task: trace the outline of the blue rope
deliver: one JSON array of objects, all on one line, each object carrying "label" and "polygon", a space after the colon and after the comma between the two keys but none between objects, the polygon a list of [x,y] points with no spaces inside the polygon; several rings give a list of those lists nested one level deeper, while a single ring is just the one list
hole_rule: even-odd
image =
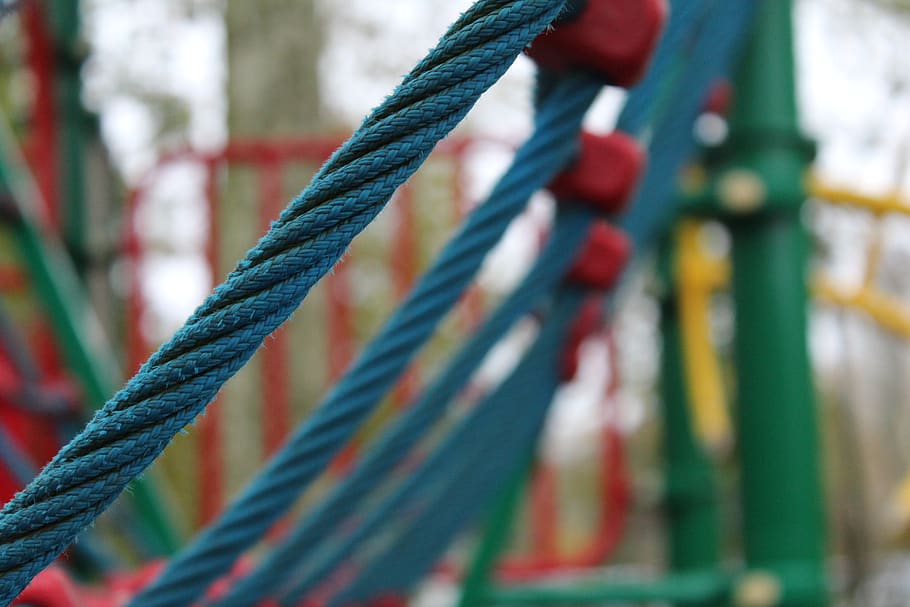
[{"label": "blue rope", "polygon": [[[303,522],[298,529],[281,547],[277,549],[246,579],[236,583],[230,594],[217,604],[235,606],[252,604],[262,593],[274,590],[290,572],[294,564],[303,560],[317,548],[317,539],[326,540],[334,527],[338,525],[359,500],[376,486],[385,475],[388,468],[394,465],[433,421],[438,413],[432,412],[423,413],[424,406],[441,408],[448,399],[430,391],[411,411],[412,421],[406,422],[372,453],[369,460],[348,479]],[[654,91],[666,68],[658,68],[674,56],[682,34],[690,31],[695,11],[687,7],[675,12],[657,52],[653,69],[644,82],[632,93],[624,115],[629,116],[628,107],[640,108],[638,116],[646,116],[653,105]],[[547,116],[547,109],[563,107],[563,94],[589,102],[600,88],[599,83],[583,81],[559,88],[559,80],[550,75],[549,86],[542,87],[553,97],[544,102],[540,116]],[[484,207],[498,204],[500,193],[515,192],[511,176],[517,167],[525,166],[525,154],[520,151],[511,169]],[[573,118],[560,121],[576,129],[586,108],[579,103]],[[525,149],[531,147],[541,131],[546,131],[547,120],[537,120],[540,127]],[[479,359],[487,351],[489,346],[471,355]],[[538,184],[529,184],[529,180],[523,179],[522,184],[536,188]],[[570,138],[561,134],[559,140],[565,141]],[[576,235],[584,233],[584,228],[579,227]],[[536,170],[532,173],[540,176],[540,171]],[[552,173],[548,170],[546,180]],[[470,345],[466,351],[473,352]],[[457,368],[458,361],[451,365]],[[460,380],[454,385],[462,385]]]},{"label": "blue rope", "polygon": [[688,59],[685,49],[686,44],[697,33],[698,25],[704,19],[706,6],[711,3],[707,0],[672,0],[669,20],[657,47],[652,62],[642,81],[632,89],[617,118],[617,129],[629,134],[646,138],[648,126],[654,124],[655,118],[675,109],[671,105],[688,84],[680,74]]},{"label": "blue rope", "polygon": [[553,178],[575,153],[581,120],[601,85],[580,76],[567,79],[537,116],[534,135],[518,151],[512,166],[495,187],[487,202],[477,207],[410,294],[331,392],[227,510],[173,559],[162,576],[133,601],[136,607],[181,604],[191,592],[195,596],[216,578],[228,571],[238,556],[255,543],[289,508],[362,422],[375,409],[442,318],[455,305],[481,265],[487,252],[497,243],[513,218],[523,210],[530,196]]},{"label": "blue rope", "polygon": [[[437,501],[427,506],[423,517],[413,522],[406,533],[384,551],[373,557],[373,564],[340,595],[329,603],[336,606],[407,589],[430,568],[459,528],[471,519],[465,513],[475,496],[486,487],[483,477],[477,476],[451,485],[448,492],[440,495]],[[704,93],[723,71],[723,67],[733,55],[732,51],[748,23],[750,12],[742,5],[738,7],[726,3],[717,7],[699,40],[721,42],[710,47],[715,59],[718,52],[722,53],[720,61],[704,62],[705,55],[697,47],[693,55],[691,65],[705,71],[700,78],[693,77],[692,70],[680,80],[687,84],[696,83],[692,90],[698,91],[701,84],[702,95],[691,95],[698,102],[687,124],[685,120],[668,120],[657,131],[662,134],[655,141],[662,144],[665,140],[664,134],[683,133],[689,136],[683,140],[691,140],[691,126],[704,98]],[[665,166],[678,166],[681,160],[672,163],[673,159],[687,156],[678,152],[668,156]],[[656,169],[650,182],[661,181],[656,178],[668,174]],[[486,482],[497,484],[505,477],[491,476]],[[506,449],[501,443],[496,456],[501,456]],[[446,529],[444,518],[450,519],[450,529]],[[534,381],[530,375],[520,381]],[[709,47],[703,44],[700,49],[707,51]],[[659,212],[651,218],[661,219]]]},{"label": "blue rope", "polygon": [[376,216],[394,192],[419,166],[439,140],[460,121],[483,92],[499,79],[523,48],[558,15],[563,3],[558,0],[481,0],[455,24],[432,51],[319,172],[307,189],[285,210],[267,234],[186,323],[98,413],[85,430],[63,449],[35,480],[4,507],[0,515],[0,604],[8,604],[38,571],[47,565],[162,451],[175,434],[198,415],[226,381],[250,358],[263,339],[288,318],[315,282],[333,266],[355,236]]},{"label": "blue rope", "polygon": [[[308,577],[315,584],[352,550],[357,541],[349,539],[343,547],[330,532],[343,527],[345,520],[407,454],[429,427],[439,419],[452,399],[459,393],[483,359],[484,355],[508,329],[540,300],[564,274],[579,246],[578,231],[590,222],[590,211],[581,209],[566,209],[547,247],[549,254],[542,257],[515,292],[504,302],[453,359],[444,372],[425,391],[421,397],[383,437],[380,444],[370,451],[354,471],[292,534],[282,545],[269,555],[250,577],[239,582],[220,605],[234,607],[254,604],[262,593],[274,593],[293,572],[296,565],[307,560],[322,546],[334,544],[339,549],[310,567],[319,571]],[[392,513],[387,504],[368,516],[380,525]],[[372,526],[362,524],[357,536],[364,539],[372,533]]]},{"label": "blue rope", "polygon": [[27,346],[14,329],[12,320],[4,309],[0,306],[0,349],[6,353],[16,373],[22,380],[22,386],[20,390],[4,393],[0,396],[21,410],[34,414],[57,417],[73,417],[72,403],[60,395],[49,393],[41,388],[42,372],[32,358]]},{"label": "blue rope", "polygon": [[29,456],[20,448],[15,440],[4,425],[0,425],[0,460],[2,460],[6,468],[19,483],[23,485],[27,483],[35,476],[36,470]]},{"label": "blue rope", "polygon": [[[414,523],[409,532],[400,536],[398,540],[371,560],[373,564],[332,604],[341,604],[405,589],[411,584],[433,563],[452,537],[445,524],[440,521],[440,515],[454,519],[449,523],[452,535],[469,517],[460,517],[473,502],[479,488],[486,487],[479,477],[467,487],[464,482],[450,484],[448,492],[441,494],[426,510],[431,517]],[[730,9],[729,4],[726,11],[719,9],[712,16],[711,24],[700,33],[701,46],[694,48],[689,65],[704,69],[705,65],[724,64],[724,56],[729,61],[731,46],[723,43],[720,49],[712,44],[712,56],[721,60],[704,63],[705,41],[718,40],[713,35],[719,32],[730,34],[720,40],[730,42],[738,38],[748,20],[748,10],[743,11],[741,6]],[[685,84],[694,102],[695,111],[688,119],[664,120],[656,130],[662,135],[654,139],[656,143],[663,144],[667,135],[685,134],[685,140],[690,140],[691,126],[707,91],[714,78],[693,78],[691,66],[678,80]],[[664,154],[660,165],[664,170],[652,170],[649,182],[654,183],[659,175],[665,183],[667,174],[673,174],[686,155],[677,151],[672,154]],[[623,112],[620,128],[635,128],[636,120],[640,129],[643,124],[639,114]],[[287,604],[300,598],[303,587],[298,587],[296,592],[285,597]],[[660,213],[654,211],[648,219],[659,221]],[[701,11],[692,6],[690,16],[700,15]],[[486,481],[495,484],[499,479],[492,475]],[[682,34],[676,41],[677,46],[686,41]],[[503,455],[503,445],[499,444],[498,456]],[[694,81],[696,86],[688,86]]]},{"label": "blue rope", "polygon": [[[75,433],[68,431],[75,421],[75,412],[69,399],[45,390],[41,384],[43,374],[33,359],[26,345],[15,330],[12,320],[4,309],[0,306],[0,350],[5,352],[16,373],[21,378],[22,388],[0,394],[0,399],[30,414],[49,418],[54,424],[56,432],[62,437],[71,437]],[[20,485],[24,486],[35,477],[38,469],[31,455],[21,448],[8,429],[0,424],[0,460]],[[113,562],[110,556],[89,533],[84,533],[70,549],[70,558],[95,572],[110,571]]]},{"label": "blue rope", "polygon": [[[476,496],[489,486],[498,486],[506,476],[491,475],[486,479],[476,474],[474,479],[466,478],[450,486],[447,492],[425,508],[423,516],[411,524],[408,531],[385,550],[371,558],[372,564],[342,594],[330,601],[330,605],[337,606],[390,593],[399,593],[411,587],[433,564],[460,528],[472,520],[468,510]],[[735,44],[744,32],[750,14],[748,8],[724,3],[699,35],[703,50],[707,51],[706,41],[714,41],[713,50],[715,60],[721,52],[720,61],[702,62],[703,56],[697,48],[690,65],[705,69],[705,65],[720,66],[728,65]],[[717,71],[709,72],[703,78],[693,78],[691,71],[679,80],[696,91],[701,87],[702,94],[695,96],[699,102],[689,119],[687,129],[683,120],[669,120],[656,131],[662,135],[656,139],[663,147],[664,135],[682,129],[689,135],[705,93],[719,75]],[[658,167],[652,175],[651,183],[670,184],[681,159],[677,153],[675,162],[669,161],[654,164]],[[498,456],[508,453],[509,445],[499,444]],[[519,381],[534,381],[531,374]],[[528,403],[524,400],[521,412],[525,411]]]},{"label": "blue rope", "polygon": [[[453,530],[467,522],[467,517],[460,519],[458,513],[465,512],[469,505],[458,500],[471,500],[480,492],[475,482],[468,486],[460,483],[450,485],[450,494],[441,496],[427,511],[437,513],[435,517],[413,524],[410,536],[404,535],[385,552],[373,559],[374,566],[367,569],[357,581],[333,603],[339,604],[406,589],[431,565],[451,539],[445,525],[440,522],[438,513],[447,513],[456,520],[451,523]],[[726,40],[736,40],[737,27],[744,27],[748,20],[742,11],[718,11],[703,33],[701,40],[712,40],[715,32],[730,28],[731,35]],[[665,134],[673,134],[681,129],[682,121],[666,121],[658,131],[661,136],[655,139],[655,143],[663,143]],[[699,101],[698,108],[708,86],[714,80],[696,79],[697,83],[706,83],[700,93],[690,94]],[[665,177],[667,173],[655,169],[649,176],[652,182],[659,177]],[[703,66],[702,58],[697,52],[693,54],[692,65]],[[689,121],[685,133],[690,134],[693,119]],[[729,52],[732,47],[723,46],[719,52]],[[289,599],[299,599],[301,594],[292,594]],[[689,84],[690,78],[680,78],[681,82]],[[741,18],[733,21],[727,18],[737,15]],[[494,476],[490,482],[497,483],[499,479]],[[480,479],[474,479],[481,483],[480,488],[485,487]],[[681,163],[681,159],[676,161],[675,168]],[[619,126],[628,128],[627,123]]]},{"label": "blue rope", "polygon": [[693,155],[697,148],[692,127],[703,108],[709,88],[728,74],[737,52],[744,41],[757,3],[753,0],[714,0],[710,15],[694,42],[686,68],[678,79],[685,84],[678,98],[674,99],[672,111],[665,112],[655,129],[657,145],[651,145],[647,171],[634,203],[620,220],[619,225],[628,235],[638,251],[648,250],[676,216],[678,206],[675,201],[676,181],[668,176],[675,176],[686,160]]},{"label": "blue rope", "polygon": [[[356,579],[327,603],[332,607],[353,603],[359,599],[397,592],[408,587],[430,569],[460,529],[480,515],[506,479],[515,474],[524,461],[529,447],[539,435],[560,380],[559,369],[566,333],[577,314],[586,291],[564,286],[557,295],[554,308],[547,317],[535,342],[511,375],[480,407],[499,408],[496,434],[471,436],[471,440],[454,444],[444,457],[456,463],[455,470],[441,478],[443,489],[414,516],[405,518],[403,531],[367,556],[367,565]],[[281,605],[293,605],[293,601],[284,600]]]}]

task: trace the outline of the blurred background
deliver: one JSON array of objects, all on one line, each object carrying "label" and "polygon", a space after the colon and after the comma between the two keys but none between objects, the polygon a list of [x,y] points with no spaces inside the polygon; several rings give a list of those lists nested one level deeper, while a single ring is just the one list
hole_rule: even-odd
[{"label": "blurred background", "polygon": [[[42,204],[32,205],[36,223],[56,229],[69,261],[51,270],[85,282],[88,299],[68,294],[44,313],[51,294],[27,288],[26,275],[45,261],[22,258],[15,230],[5,229],[0,244],[3,332],[0,405],[12,436],[0,437],[38,466],[54,452],[66,425],[18,414],[23,397],[70,411],[109,394],[176,330],[367,112],[382,100],[470,0],[259,0],[85,0],[76,2],[28,2],[0,23],[0,98],[6,143],[19,142]],[[291,321],[227,387],[211,410],[183,433],[149,473],[184,539],[219,512],[320,397],[386,317],[472,206],[482,199],[531,128],[533,65],[523,56],[355,244],[342,265],[316,289]],[[809,336],[821,417],[831,555],[844,579],[844,605],[910,605],[910,363],[910,217],[811,200],[803,217],[813,236],[813,271],[849,295],[874,287],[891,305],[886,319],[823,299],[812,304]],[[654,264],[647,264],[625,294],[613,329],[587,344],[581,372],[553,409],[543,452],[550,490],[560,497],[554,549],[570,553],[589,539],[602,514],[605,427],[620,432],[632,495],[624,537],[614,560],[652,568],[660,562],[662,473],[659,463],[659,305],[654,293]],[[910,3],[903,0],[796,0],[798,100],[805,132],[819,144],[813,174],[826,185],[901,204],[910,197]],[[552,220],[554,202],[543,194],[534,199],[486,263],[479,281],[383,407],[305,503],[339,477],[394,410],[405,406],[458,342],[524,274]],[[726,387],[730,388],[731,306],[723,291],[710,295],[710,343]],[[471,389],[481,392],[508,371],[529,332],[521,326],[489,357]],[[732,528],[737,519],[731,437],[723,436],[709,447],[721,470],[725,521]],[[588,116],[589,129],[609,132],[624,93],[609,89]],[[128,562],[144,559],[123,536],[116,509],[98,525]],[[724,258],[730,241],[721,225],[706,224],[699,236],[712,257]],[[723,119],[715,115],[697,125],[704,139],[723,137]],[[534,513],[529,505],[516,549],[535,543]],[[6,472],[5,489],[14,488],[27,473]],[[67,321],[78,328],[61,339]]]}]

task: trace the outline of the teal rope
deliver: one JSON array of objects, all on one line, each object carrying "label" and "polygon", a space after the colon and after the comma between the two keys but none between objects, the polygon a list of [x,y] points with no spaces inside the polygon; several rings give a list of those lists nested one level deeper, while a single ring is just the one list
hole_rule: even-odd
[{"label": "teal rope", "polygon": [[37,477],[0,512],[0,603],[7,605],[36,573],[49,563],[165,448],[174,435],[197,416],[229,377],[243,366],[266,336],[286,320],[316,282],[337,261],[354,237],[379,213],[396,188],[417,169],[438,141],[462,119],[481,94],[501,77],[520,51],[558,15],[564,2],[558,0],[481,0],[458,20],[433,50],[318,173],[309,187],[287,208],[259,243],[193,315],[171,341],[164,345]]},{"label": "teal rope", "polygon": [[[360,403],[371,412],[405,369],[414,352],[424,343],[443,316],[457,301],[480,266],[486,254],[500,238],[513,218],[523,209],[531,195],[550,180],[572,157],[583,117],[602,85],[583,76],[574,76],[560,81],[538,113],[535,130],[530,139],[518,150],[512,165],[495,187],[488,200],[476,209],[396,313],[374,339],[320,409],[333,408],[335,402]],[[392,466],[424,432],[448,400],[432,389],[405,416],[411,421],[391,439],[366,456],[370,459],[344,481],[344,488],[319,507],[287,544],[236,586],[220,604],[238,606],[254,603],[258,589],[272,589],[287,569],[290,559],[298,560],[311,551],[315,537],[325,537],[354,505],[359,496],[369,493]],[[252,492],[246,492],[212,528],[212,545],[222,537],[235,535],[223,522],[234,517],[232,513],[273,498],[274,488],[265,491],[265,481],[256,480],[255,499]],[[497,318],[490,319],[471,343],[481,340],[487,345],[472,354],[471,362],[482,356],[512,321],[503,322]],[[386,374],[366,388],[357,383],[364,375],[364,369],[382,367]],[[274,466],[261,473],[260,478],[286,476]],[[282,452],[294,451],[301,442],[296,432]],[[439,389],[446,393],[462,386],[462,379]],[[538,281],[518,294],[527,297],[529,290],[538,291],[543,283]],[[298,495],[306,485],[306,479],[297,477],[295,482]],[[394,351],[384,344],[394,344]],[[518,308],[528,310],[527,303]]]},{"label": "teal rope", "polygon": [[[473,366],[464,371],[465,361],[477,362],[494,341],[488,334],[489,328],[509,326],[498,321],[504,314],[521,315],[531,304],[520,299],[521,306],[504,304],[454,360],[446,371],[409,410],[405,417],[346,479],[302,521],[288,539],[266,557],[249,576],[236,582],[227,595],[216,603],[221,607],[238,607],[255,604],[263,594],[274,593],[288,576],[293,575],[297,565],[315,554],[318,547],[336,538],[333,532],[386,475],[441,412],[451,396],[451,391],[462,385]],[[479,221],[480,215],[491,217],[500,214],[492,208],[518,208],[509,199],[524,201],[531,192],[548,181],[556,168],[564,163],[570,150],[555,144],[573,139],[586,109],[602,86],[599,82],[581,77],[559,78],[551,74],[542,74],[543,84],[538,87],[539,112],[536,129],[528,143],[520,149],[512,166],[494,190],[489,201],[479,207],[468,221],[479,220],[460,237],[486,230],[487,223]],[[629,133],[642,130],[651,116],[659,86],[684,40],[700,13],[701,2],[680,2],[674,8],[668,29],[658,49],[654,64],[645,81],[631,93],[620,123]],[[530,288],[540,292],[540,278],[536,268],[511,299],[526,297]],[[551,267],[555,258],[544,252],[542,267]],[[557,224],[554,238],[559,240],[566,227],[564,222]],[[586,230],[579,225],[571,238],[576,241]],[[319,559],[321,571],[334,566],[324,559]],[[389,385],[372,397],[377,401],[391,384],[391,378]],[[463,253],[449,258],[464,264]],[[301,581],[298,585],[304,591],[309,584]],[[440,271],[442,265],[436,264],[431,272]],[[413,303],[410,297],[403,310]],[[396,367],[395,376],[405,367]]]},{"label": "teal rope", "polygon": [[[564,209],[543,255],[521,284],[458,352],[445,370],[382,438],[338,489],[331,494],[248,578],[241,580],[222,602],[218,602],[219,607],[237,607],[253,605],[263,596],[274,596],[302,564],[309,563],[307,574],[294,582],[295,596],[301,596],[330,572],[363,540],[369,537],[395,513],[396,505],[389,502],[365,515],[356,526],[356,532],[342,542],[338,535],[363,513],[362,503],[374,492],[379,479],[387,477],[396,464],[401,462],[420,438],[437,421],[483,360],[485,354],[507,330],[537,304],[564,275],[580,245],[578,234],[590,223],[591,213],[587,208]],[[447,459],[458,461],[458,455],[450,452]],[[447,473],[436,470],[435,477],[445,477]],[[417,489],[416,481],[410,480],[410,487]],[[458,439],[453,444],[458,448]]]},{"label": "teal rope", "polygon": [[441,319],[455,305],[483,262],[487,252],[498,242],[512,219],[524,209],[530,196],[558,173],[576,152],[577,134],[586,109],[602,86],[584,76],[567,77],[554,91],[552,101],[539,111],[533,136],[517,151],[514,162],[491,193],[488,201],[476,208],[401,305],[324,400],[224,513],[173,559],[161,577],[134,602],[134,606],[169,605],[190,586],[207,584],[228,571],[241,553],[251,547],[294,502],[350,436],[353,429],[373,411],[407,367],[415,352],[426,342]]},{"label": "teal rope", "polygon": [[[396,509],[388,514],[398,520],[399,532],[388,539],[380,549],[370,545],[358,576],[325,604],[330,607],[353,604],[362,599],[397,593],[408,587],[434,565],[437,557],[462,527],[477,518],[505,480],[515,474],[526,458],[529,448],[539,436],[557,388],[561,382],[560,363],[569,329],[587,293],[584,289],[563,286],[558,292],[534,342],[510,376],[477,407],[482,410],[489,409],[498,415],[492,422],[493,432],[474,432],[469,439],[455,442],[440,456],[452,461],[451,471],[436,479],[440,486],[434,495],[420,501],[417,507]],[[280,603],[289,606],[296,603],[288,596]],[[424,465],[430,469],[434,467],[431,459]],[[427,475],[437,476],[431,471]]]},{"label": "teal rope", "polygon": [[[471,520],[472,508],[488,488],[502,480],[496,475],[485,475],[483,470],[469,470],[459,482],[452,481],[447,491],[438,495],[430,504],[424,506],[422,518],[412,521],[405,532],[400,532],[396,540],[377,553],[371,551],[359,574],[340,595],[331,599],[330,605],[339,605],[407,590],[432,564],[462,526]],[[671,186],[665,176],[674,174],[683,160],[692,150],[691,126],[709,85],[726,72],[752,12],[749,0],[733,0],[729,2],[708,3],[711,9],[707,14],[698,9],[689,16],[707,16],[687,51],[688,60],[678,79],[684,86],[677,98],[677,103],[657,125],[650,149],[657,157],[641,191],[657,195]],[[647,239],[640,236],[648,233],[666,217],[669,209],[659,203],[667,199],[659,196],[647,202],[637,216],[642,222],[632,234],[640,245]],[[635,114],[624,111],[620,118],[619,129],[642,123]],[[511,452],[508,443],[499,440],[497,458]],[[291,592],[282,603],[291,604],[302,595]],[[387,522],[383,528],[394,527],[394,522]],[[533,381],[533,376],[527,376],[520,381]],[[697,8],[693,2],[688,8]],[[401,510],[410,511],[405,505]]]}]

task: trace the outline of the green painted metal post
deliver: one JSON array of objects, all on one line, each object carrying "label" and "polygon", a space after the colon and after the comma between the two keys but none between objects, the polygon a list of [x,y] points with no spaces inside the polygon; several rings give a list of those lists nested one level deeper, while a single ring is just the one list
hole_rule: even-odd
[{"label": "green painted metal post", "polygon": [[60,203],[64,241],[79,275],[84,278],[88,261],[88,237],[86,187],[86,157],[88,136],[88,121],[86,112],[82,104],[81,70],[82,56],[80,49],[80,13],[79,0],[57,0],[47,3],[47,17],[56,52],[55,85],[57,112],[59,119],[58,165],[60,169],[59,180]]},{"label": "green painted metal post", "polygon": [[[86,400],[94,408],[100,408],[114,392],[118,365],[104,337],[100,322],[89,306],[83,284],[79,281],[71,260],[55,236],[35,215],[34,204],[39,194],[22,157],[18,155],[12,133],[5,121],[0,117],[0,190],[10,206],[6,210],[23,261],[55,332],[68,365],[82,385]],[[149,530],[149,548],[157,553],[172,554],[180,544],[166,510],[147,481],[140,480],[133,483],[131,497]]]},{"label": "green painted metal post", "polygon": [[462,592],[457,607],[480,607],[487,604],[497,563],[505,548],[513,527],[514,516],[525,487],[530,481],[537,445],[529,454],[527,463],[519,469],[503,490],[499,499],[492,508],[479,545],[462,584]]},{"label": "green painted metal post", "polygon": [[[676,288],[676,275],[673,250],[666,245],[662,254],[663,275],[666,287],[661,304],[661,395],[663,419],[663,433],[662,437],[665,466],[665,504],[669,536],[669,565],[674,574],[720,569],[720,531],[718,501],[712,464],[696,437],[690,417],[689,394],[686,383]],[[699,605],[717,605],[716,601]]]},{"label": "green painted metal post", "polygon": [[729,141],[717,185],[719,202],[728,212],[727,223],[732,233],[737,375],[737,431],[741,470],[745,562],[750,571],[766,571],[762,578],[746,576],[741,587],[743,604],[760,596],[759,604],[808,607],[826,604],[824,516],[820,475],[817,419],[807,345],[807,289],[805,273],[809,249],[799,213],[805,196],[802,187],[804,172],[811,157],[811,148],[799,133],[794,84],[792,9],[791,0],[766,0],[759,5],[755,28],[738,73]]},{"label": "green painted metal post", "polygon": [[494,588],[488,595],[487,604],[503,606],[509,605],[534,607],[575,605],[579,606],[628,605],[647,605],[673,603],[690,607],[727,604],[731,576],[718,569],[676,574],[654,579],[580,580],[557,582],[548,581]]}]

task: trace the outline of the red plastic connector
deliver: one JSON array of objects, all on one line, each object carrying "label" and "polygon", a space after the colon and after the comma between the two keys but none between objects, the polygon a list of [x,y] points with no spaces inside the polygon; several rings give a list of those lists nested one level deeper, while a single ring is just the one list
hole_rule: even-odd
[{"label": "red plastic connector", "polygon": [[721,80],[714,83],[710,89],[704,105],[704,111],[706,112],[723,116],[727,115],[732,104],[733,96],[733,88],[729,81],[725,80]]},{"label": "red plastic connector", "polygon": [[[137,594],[155,580],[164,570],[167,563],[163,560],[155,560],[133,571],[111,573],[106,579],[107,590],[112,593],[122,597],[131,598]],[[126,600],[122,601],[125,605]]]},{"label": "red plastic connector", "polygon": [[527,50],[527,54],[542,66],[554,70],[585,69],[603,76],[609,84],[626,87],[638,81],[645,72],[653,50],[659,37],[668,12],[666,0],[589,0],[577,18],[557,24],[555,28],[538,36]]},{"label": "red plastic connector", "polygon": [[580,362],[580,347],[583,341],[598,331],[602,325],[602,308],[603,304],[601,296],[591,296],[586,300],[570,328],[569,333],[561,361],[563,381],[568,381],[576,376]]},{"label": "red plastic connector", "polygon": [[[622,232],[612,227],[606,221],[596,222],[589,232],[588,239],[575,263],[568,273],[568,279],[595,291],[606,291],[614,286],[627,262],[630,251],[629,241]],[[563,379],[568,380],[574,377],[578,369],[581,343],[588,337],[600,329],[602,321],[602,297],[598,293],[587,300],[572,325],[562,358]]]},{"label": "red plastic connector", "polygon": [[575,163],[561,173],[547,187],[560,200],[586,202],[606,214],[614,214],[623,210],[631,197],[640,177],[644,164],[645,156],[635,139],[618,131],[605,135],[597,135],[584,132],[581,136],[581,151]]},{"label": "red plastic connector", "polygon": [[391,594],[386,594],[377,597],[368,603],[368,607],[407,607],[407,601],[401,595]]},{"label": "red plastic connector", "polygon": [[23,605],[31,607],[83,607],[83,603],[80,598],[78,589],[63,570],[55,566],[51,566],[39,573],[14,601],[12,605]]},{"label": "red plastic connector", "polygon": [[606,291],[614,286],[625,266],[630,252],[630,243],[624,234],[604,221],[600,221],[595,224],[589,232],[587,241],[580,254],[568,274],[568,279],[593,290]]}]

